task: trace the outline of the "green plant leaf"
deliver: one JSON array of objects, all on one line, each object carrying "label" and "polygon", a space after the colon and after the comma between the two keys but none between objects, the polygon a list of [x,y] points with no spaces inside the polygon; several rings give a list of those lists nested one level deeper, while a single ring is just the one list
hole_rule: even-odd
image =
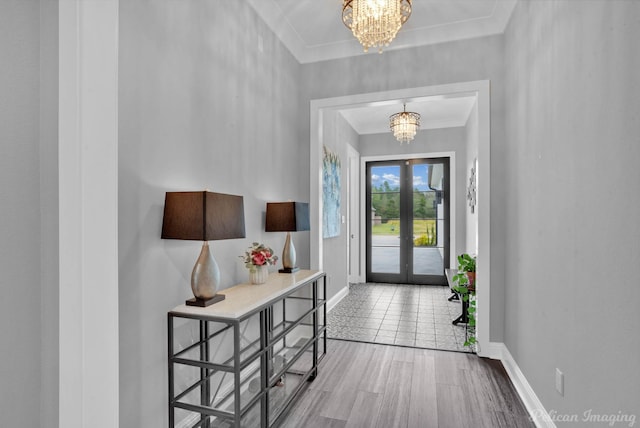
[{"label": "green plant leaf", "polygon": [[468,293],[468,289],[466,286],[462,285],[456,285],[452,287],[453,290],[458,293],[463,295],[467,295]]}]

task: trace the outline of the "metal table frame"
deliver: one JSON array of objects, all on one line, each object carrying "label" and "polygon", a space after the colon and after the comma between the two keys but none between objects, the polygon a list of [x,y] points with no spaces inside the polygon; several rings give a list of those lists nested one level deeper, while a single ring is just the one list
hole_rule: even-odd
[{"label": "metal table frame", "polygon": [[[260,426],[264,428],[276,425],[294,402],[307,381],[313,381],[317,375],[318,364],[326,354],[327,345],[326,328],[326,278],[324,273],[318,272],[293,288],[275,296],[264,304],[247,312],[238,318],[231,318],[203,315],[187,314],[174,310],[167,314],[168,330],[168,390],[169,428],[175,427],[175,409],[182,409],[199,414],[199,420],[190,427],[212,428],[210,416],[222,418],[231,422],[233,427],[240,427],[242,417],[260,401]],[[275,384],[308,350],[312,349],[312,366],[302,377],[294,392],[286,399],[283,407],[277,411],[269,425],[272,411],[269,406],[269,391]],[[311,326],[314,334],[300,348],[296,355],[277,372],[269,376],[269,363],[273,357],[274,347],[281,339],[286,349],[286,335],[299,325]],[[174,347],[174,318],[185,318],[199,320],[199,339],[189,346],[176,353]],[[233,413],[220,409],[220,405],[230,398],[231,394],[213,403],[220,387],[214,393],[212,399],[211,376],[220,371],[233,374],[233,393],[234,400]],[[240,373],[257,359],[260,359],[261,391],[242,407],[241,388],[250,376],[242,382]],[[214,363],[210,361],[212,339],[230,329],[233,331],[233,356],[222,363]],[[175,366],[180,364],[200,368],[200,379],[176,395],[175,390]],[[241,328],[242,323],[259,313],[259,338],[242,347],[240,342],[243,335]],[[311,301],[311,307],[295,320],[287,320],[287,300],[294,301],[298,300]],[[200,387],[200,405],[182,402],[183,397]],[[274,306],[282,301],[282,322],[274,326]],[[291,296],[305,287],[311,287],[311,297]],[[186,358],[187,353],[199,347],[199,360]],[[210,329],[210,322],[218,323],[225,326],[212,333]],[[242,359],[243,354],[255,346],[259,341],[259,349]],[[302,322],[311,315],[312,323]],[[318,312],[322,311],[322,325]],[[320,353],[320,340],[323,346]]]}]

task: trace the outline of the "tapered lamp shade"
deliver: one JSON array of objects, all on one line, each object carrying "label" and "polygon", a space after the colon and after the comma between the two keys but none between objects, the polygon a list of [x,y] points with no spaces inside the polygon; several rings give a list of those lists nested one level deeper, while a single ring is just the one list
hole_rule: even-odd
[{"label": "tapered lamp shade", "polygon": [[220,282],[220,270],[209,249],[208,241],[241,238],[245,238],[245,232],[243,198],[239,196],[202,191],[197,192],[166,192],[162,232],[161,238],[166,239],[195,240],[203,242],[202,250],[192,272],[191,283],[194,299],[187,300],[187,305],[200,306],[207,306],[224,299],[224,295],[217,293]]},{"label": "tapered lamp shade", "polygon": [[202,191],[198,192],[166,192],[162,233],[162,239],[168,239],[195,240],[204,241],[245,238],[245,229],[243,200],[242,196]]},{"label": "tapered lamp shade", "polygon": [[292,202],[276,202],[274,203],[267,203],[265,232],[278,232],[286,231],[287,235],[282,256],[283,269],[278,271],[282,273],[292,273],[300,269],[296,265],[296,257],[295,248],[289,232],[310,230],[308,203]]}]

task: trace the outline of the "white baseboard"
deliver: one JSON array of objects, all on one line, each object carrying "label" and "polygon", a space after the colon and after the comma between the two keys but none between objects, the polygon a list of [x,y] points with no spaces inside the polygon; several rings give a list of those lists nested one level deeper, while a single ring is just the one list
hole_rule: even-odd
[{"label": "white baseboard", "polygon": [[500,359],[517,392],[524,404],[536,427],[541,428],[556,428],[556,426],[546,410],[540,401],[506,346],[502,343],[490,342],[487,351],[500,354]]},{"label": "white baseboard", "polygon": [[348,282],[357,284],[358,283],[363,283],[365,282],[364,277],[358,276],[349,276],[348,278]]},{"label": "white baseboard", "polygon": [[327,305],[327,311],[329,311],[346,296],[348,295],[349,291],[349,287],[345,286],[332,297],[328,300]]},{"label": "white baseboard", "polygon": [[477,352],[478,356],[493,359],[502,360],[504,344],[497,342],[490,342],[486,343],[478,342],[477,345]]}]

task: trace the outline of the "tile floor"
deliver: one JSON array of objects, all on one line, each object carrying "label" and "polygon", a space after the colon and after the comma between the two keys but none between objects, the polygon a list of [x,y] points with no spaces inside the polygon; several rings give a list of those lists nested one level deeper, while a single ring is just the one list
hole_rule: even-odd
[{"label": "tile floor", "polygon": [[430,286],[363,283],[351,284],[349,294],[344,298],[328,313],[327,320],[328,338],[416,347],[470,352],[474,352],[473,347],[464,347],[466,328],[463,324],[455,326],[451,322],[460,315],[461,307],[459,302],[450,302],[446,299],[452,294],[447,286]]}]

